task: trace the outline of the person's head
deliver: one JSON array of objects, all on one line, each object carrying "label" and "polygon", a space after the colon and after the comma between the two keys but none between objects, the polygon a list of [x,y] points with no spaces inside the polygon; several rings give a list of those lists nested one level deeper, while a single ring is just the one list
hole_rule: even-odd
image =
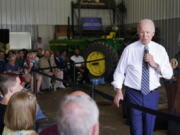
[{"label": "person's head", "polygon": [[37,51],[37,56],[43,56],[44,54],[44,53],[42,48],[38,48]]},{"label": "person's head", "polygon": [[34,59],[34,52],[29,52],[27,55],[27,60],[28,60],[30,61]]},{"label": "person's head", "polygon": [[2,51],[0,51],[0,60],[3,60],[5,57],[5,53]]},{"label": "person's head", "polygon": [[75,48],[74,50],[74,54],[78,56],[79,54],[80,56],[80,52],[78,48]]},{"label": "person's head", "polygon": [[7,55],[9,56],[10,55],[15,55],[15,51],[11,50],[10,50]]},{"label": "person's head", "polygon": [[24,53],[24,58],[26,58],[28,51],[27,49],[22,49],[22,50]]},{"label": "person's head", "polygon": [[15,93],[10,99],[5,113],[4,123],[6,127],[12,130],[30,130],[34,129],[35,118],[37,109],[37,102],[36,98],[32,93],[24,91],[23,91]]},{"label": "person's head", "polygon": [[33,57],[33,59],[36,59],[37,55],[37,51],[33,51],[32,53]]},{"label": "person's head", "polygon": [[21,58],[20,57],[19,51],[15,51],[16,60],[17,59]]},{"label": "person's head", "polygon": [[0,90],[4,97],[5,96],[8,94],[12,95],[17,92],[22,90],[23,88],[21,84],[21,82],[18,75],[8,73],[4,74],[2,74],[4,73],[0,74]]},{"label": "person's head", "polygon": [[58,126],[59,134],[64,135],[98,135],[99,133],[99,111],[95,101],[86,94],[82,92],[76,92],[66,96],[62,101],[59,108],[58,115]]},{"label": "person's head", "polygon": [[42,43],[42,38],[40,37],[38,37],[37,40],[38,43]]},{"label": "person's head", "polygon": [[49,58],[51,57],[51,54],[49,50],[45,50],[44,53],[44,57]]},{"label": "person's head", "polygon": [[54,56],[57,57],[61,54],[60,53],[59,51],[54,51]]},{"label": "person's head", "polygon": [[142,44],[147,45],[152,39],[155,33],[155,29],[154,22],[152,20],[148,19],[144,19],[140,21],[137,27],[137,31],[139,36],[139,38]]},{"label": "person's head", "polygon": [[7,59],[9,64],[15,64],[16,62],[16,55],[14,54],[10,55],[9,55]]},{"label": "person's head", "polygon": [[24,58],[25,56],[25,54],[23,50],[20,50],[19,52],[19,56],[20,58]]},{"label": "person's head", "polygon": [[67,51],[66,50],[62,50],[60,53],[60,56],[63,57],[67,57]]}]

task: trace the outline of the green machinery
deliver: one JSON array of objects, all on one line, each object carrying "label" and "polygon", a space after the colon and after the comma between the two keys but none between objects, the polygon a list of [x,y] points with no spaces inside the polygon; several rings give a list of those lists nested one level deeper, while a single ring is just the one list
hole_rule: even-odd
[{"label": "green machinery", "polygon": [[90,78],[105,77],[105,79],[109,79],[109,77],[112,77],[112,74],[116,66],[120,55],[123,49],[124,49],[123,40],[123,39],[118,38],[120,39],[93,39],[73,40],[54,40],[50,41],[50,49],[54,51],[65,49],[66,49],[71,56],[72,53],[74,48],[78,47],[82,53],[86,61],[86,66],[89,71],[89,74]]},{"label": "green machinery", "polygon": [[[116,34],[118,32],[118,28],[115,24],[116,10],[116,8],[120,9],[119,8],[115,6],[115,2],[114,0],[108,1],[95,2],[91,1],[92,2],[86,2],[79,0],[75,3],[71,1],[71,28],[70,25],[70,20],[68,20],[68,25],[67,38],[69,34],[73,40],[54,40],[50,41],[50,46],[51,50],[57,50],[64,49],[68,50],[69,55],[71,55],[73,50],[73,48],[78,47],[82,53],[86,61],[86,66],[89,71],[89,74],[90,78],[94,78],[103,77],[106,79],[111,79],[112,75],[113,72],[117,64],[120,55],[121,55],[122,51],[124,48],[124,42],[122,38],[115,38],[118,37]],[[110,18],[112,21],[110,25],[110,26],[114,26],[112,28],[103,30],[98,27],[102,25],[100,20],[96,18],[94,18],[93,22],[92,20],[90,21],[88,17],[87,19],[83,21],[84,16],[80,16],[83,9],[99,10],[99,9],[103,10],[107,10],[111,14],[112,18]],[[82,40],[79,40],[75,39],[77,35]],[[92,37],[89,39],[83,39],[87,37]],[[120,12],[123,14],[122,9]],[[99,36],[97,36],[97,33],[99,33]],[[102,36],[102,31],[103,33],[104,36]],[[92,31],[92,29],[94,30],[96,31]],[[88,32],[90,32],[89,34],[88,36]],[[109,35],[105,34],[109,33]],[[92,38],[93,37],[97,37],[96,38]],[[93,28],[96,27],[95,29]]]}]

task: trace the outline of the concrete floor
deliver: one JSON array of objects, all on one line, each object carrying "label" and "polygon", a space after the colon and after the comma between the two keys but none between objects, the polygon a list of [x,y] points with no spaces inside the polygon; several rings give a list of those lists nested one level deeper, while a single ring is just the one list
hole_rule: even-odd
[{"label": "concrete floor", "polygon": [[[98,95],[96,95],[95,98],[96,101],[100,110],[100,135],[130,135],[129,133],[129,129],[128,125],[125,124],[125,120],[122,116],[122,108],[119,109],[114,106],[111,101],[105,99]],[[72,92],[72,88],[68,88],[64,89],[58,89],[56,92],[50,91],[45,92],[43,95],[38,96],[38,100],[45,114],[48,116],[49,120],[55,122],[56,120],[56,114],[59,102],[59,101],[65,93],[66,94]],[[107,93],[111,95],[114,95],[114,93],[111,86],[109,85],[105,85],[103,86],[98,86],[97,89]],[[167,135],[167,131],[165,130],[156,130],[154,133],[154,135]]]}]

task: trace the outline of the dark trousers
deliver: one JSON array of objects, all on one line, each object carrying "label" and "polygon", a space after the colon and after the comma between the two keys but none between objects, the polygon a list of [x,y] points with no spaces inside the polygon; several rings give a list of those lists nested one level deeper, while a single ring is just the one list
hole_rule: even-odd
[{"label": "dark trousers", "polygon": [[[131,135],[152,135],[155,123],[155,116],[138,110],[137,109],[129,108],[128,111],[129,113],[128,118],[129,116],[130,127],[130,131]],[[141,92],[130,88],[126,88],[125,95],[125,97],[127,101],[128,102],[142,106],[152,109],[157,109],[158,104],[159,100],[159,94],[160,94],[159,90],[156,90],[151,92],[147,95],[143,95]]]}]

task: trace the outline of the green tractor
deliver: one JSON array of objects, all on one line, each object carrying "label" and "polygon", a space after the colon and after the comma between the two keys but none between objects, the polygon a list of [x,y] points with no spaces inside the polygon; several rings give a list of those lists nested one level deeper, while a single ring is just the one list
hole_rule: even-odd
[{"label": "green tractor", "polygon": [[112,78],[112,74],[116,66],[120,55],[121,55],[122,51],[124,48],[123,39],[119,38],[120,39],[94,39],[74,40],[54,40],[50,41],[50,49],[54,51],[57,50],[59,50],[66,49],[71,56],[72,53],[74,48],[78,47],[82,53],[86,61],[86,66],[89,71],[89,75],[90,79],[92,78],[96,78],[103,77],[107,80],[108,78],[109,80],[111,76]]}]

